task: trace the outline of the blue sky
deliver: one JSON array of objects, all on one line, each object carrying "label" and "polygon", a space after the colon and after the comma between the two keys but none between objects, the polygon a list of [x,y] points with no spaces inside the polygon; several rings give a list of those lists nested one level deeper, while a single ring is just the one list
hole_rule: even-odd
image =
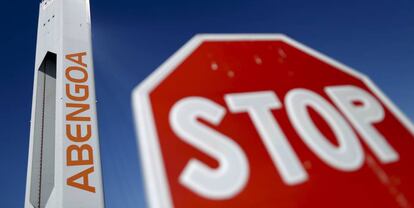
[{"label": "blue sky", "polygon": [[[344,63],[370,76],[410,119],[414,121],[414,0],[340,1],[313,1],[241,0],[234,1],[214,0],[202,0],[194,1],[184,0],[172,1],[154,0],[150,1],[134,0],[113,1],[105,0],[91,0],[96,87],[98,103],[99,126],[106,204],[108,208],[128,208],[145,207],[146,203],[131,113],[130,94],[132,89],[196,33],[283,33]],[[1,46],[1,72],[0,92],[2,96],[0,104],[1,113],[0,120],[0,191],[1,207],[23,207],[24,198],[32,91],[38,6],[38,0],[30,1],[8,1],[3,3],[3,9],[0,15],[2,29],[0,34]]]}]

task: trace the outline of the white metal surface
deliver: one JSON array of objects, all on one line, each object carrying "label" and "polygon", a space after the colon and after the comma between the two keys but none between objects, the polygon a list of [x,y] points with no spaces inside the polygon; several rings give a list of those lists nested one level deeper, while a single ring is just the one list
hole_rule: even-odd
[{"label": "white metal surface", "polygon": [[[33,95],[32,110],[26,192],[25,208],[99,208],[104,207],[104,202],[101,171],[98,130],[97,125],[94,79],[91,40],[91,33],[89,0],[45,0],[40,3]],[[41,63],[52,63],[45,65]]]}]

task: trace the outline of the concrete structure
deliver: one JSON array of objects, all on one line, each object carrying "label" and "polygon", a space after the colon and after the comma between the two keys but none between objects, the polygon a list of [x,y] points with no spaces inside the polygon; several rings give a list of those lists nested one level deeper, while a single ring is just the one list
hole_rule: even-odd
[{"label": "concrete structure", "polygon": [[35,68],[32,109],[32,114],[25,204],[25,208],[102,208],[104,204],[97,123],[91,40],[91,32],[89,0],[44,0],[40,4]]}]

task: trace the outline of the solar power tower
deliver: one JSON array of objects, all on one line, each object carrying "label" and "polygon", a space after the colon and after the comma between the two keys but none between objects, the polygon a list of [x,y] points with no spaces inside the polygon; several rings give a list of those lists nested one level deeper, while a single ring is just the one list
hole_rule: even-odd
[{"label": "solar power tower", "polygon": [[29,151],[26,192],[25,208],[99,208],[104,207],[104,203],[97,122],[91,39],[91,24],[89,0],[42,0],[40,4],[35,67]]}]

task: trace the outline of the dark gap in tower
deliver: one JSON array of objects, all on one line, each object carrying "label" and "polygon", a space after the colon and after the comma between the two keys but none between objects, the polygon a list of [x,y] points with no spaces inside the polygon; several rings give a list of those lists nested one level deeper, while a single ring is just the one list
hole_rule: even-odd
[{"label": "dark gap in tower", "polygon": [[31,176],[30,203],[36,208],[44,208],[50,196],[54,186],[55,146],[55,125],[56,103],[56,73],[57,57],[55,53],[48,52],[45,57],[37,73],[35,105],[34,128]]}]

